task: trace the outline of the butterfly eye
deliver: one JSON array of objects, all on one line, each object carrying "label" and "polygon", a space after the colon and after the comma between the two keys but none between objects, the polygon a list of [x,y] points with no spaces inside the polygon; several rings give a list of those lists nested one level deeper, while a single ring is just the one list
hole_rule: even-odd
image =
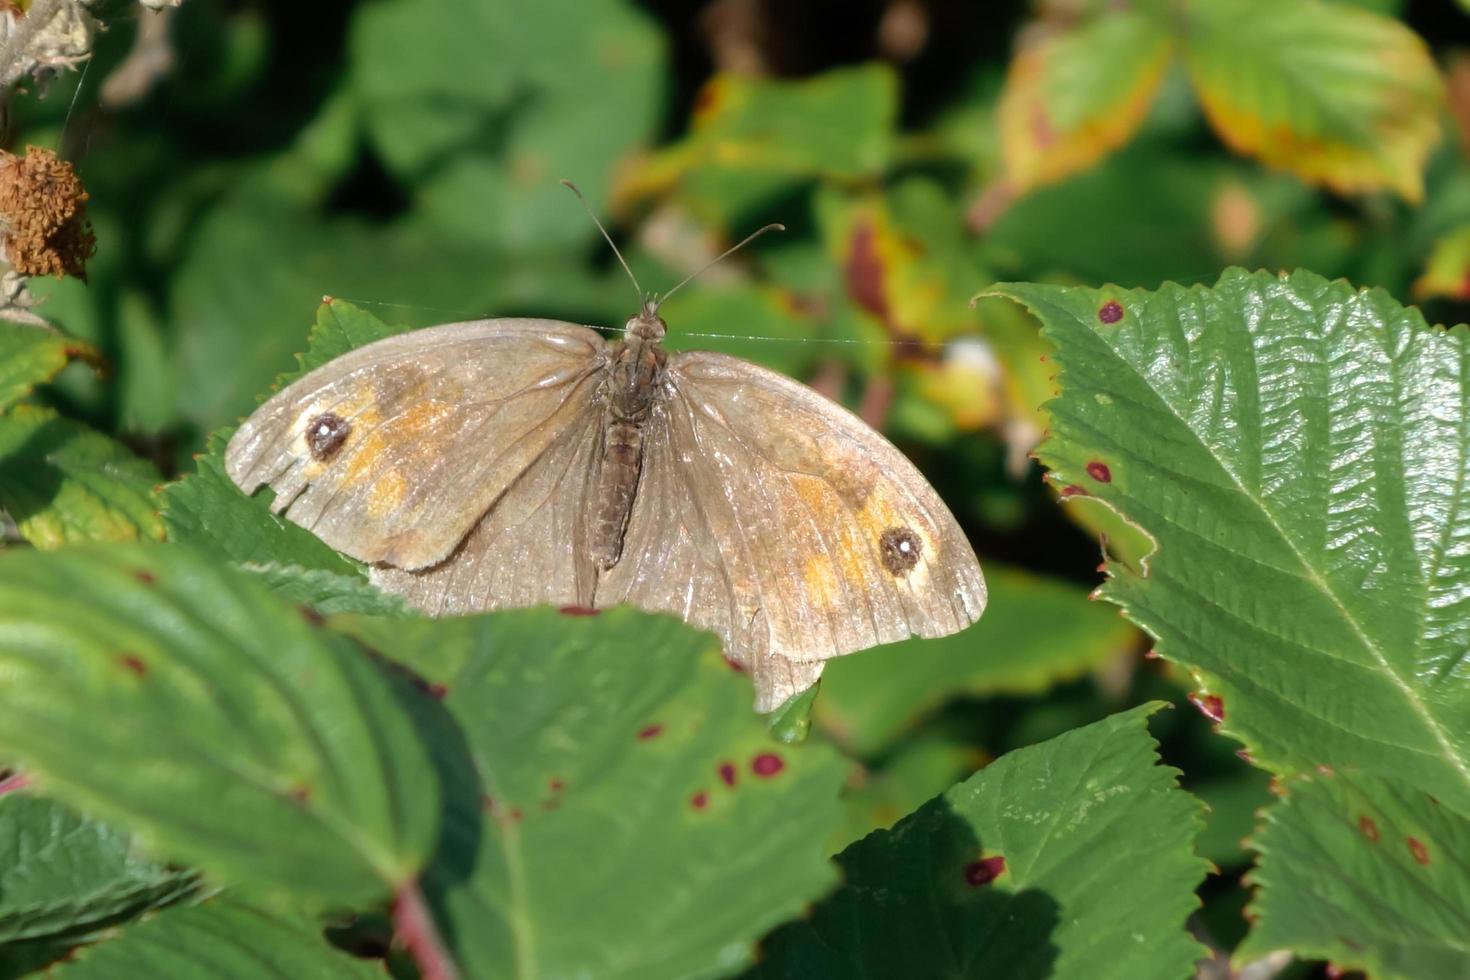
[{"label": "butterfly eye", "polygon": [[315,416],[307,423],[305,436],[308,448],[313,458],[320,462],[325,462],[337,453],[350,435],[351,424],[334,413],[326,412]]},{"label": "butterfly eye", "polygon": [[922,551],[922,542],[912,529],[905,527],[891,527],[882,532],[879,543],[882,562],[887,571],[896,576],[909,572],[917,565]]}]

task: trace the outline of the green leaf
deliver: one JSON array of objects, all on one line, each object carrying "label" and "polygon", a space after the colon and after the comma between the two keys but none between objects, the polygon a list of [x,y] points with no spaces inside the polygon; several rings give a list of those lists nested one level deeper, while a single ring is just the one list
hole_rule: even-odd
[{"label": "green leaf", "polygon": [[53,801],[13,792],[0,796],[0,945],[41,938],[64,936],[78,940],[107,925],[173,901],[195,889],[195,878],[191,872],[165,867],[145,857],[126,833],[83,817]]},{"label": "green leaf", "polygon": [[1398,782],[1345,772],[1289,781],[1284,799],[1267,810],[1265,827],[1253,841],[1262,854],[1251,878],[1258,889],[1251,910],[1256,922],[1239,956],[1259,956],[1275,949],[1290,949],[1301,957],[1327,959],[1340,968],[1365,970],[1376,980],[1470,976],[1470,877],[1464,860],[1470,853],[1470,821],[1436,802],[1432,796]]},{"label": "green leaf", "polygon": [[318,931],[305,923],[225,895],[198,907],[167,910],[147,921],[127,928],[117,937],[79,952],[74,959],[48,974],[61,980],[155,980],[159,978],[212,977],[240,980],[381,980],[385,975],[381,966],[332,949]]},{"label": "green leaf", "polygon": [[372,615],[412,615],[413,611],[402,598],[379,590],[358,575],[344,575],[321,569],[274,563],[261,564],[245,564],[244,568],[258,575],[271,591],[284,600],[297,602],[310,607],[318,614],[325,616],[354,613]]},{"label": "green leaf", "polygon": [[50,409],[33,405],[17,405],[0,416],[0,506],[14,519],[23,537],[39,548],[54,548],[75,542],[161,540],[165,534],[153,490],[160,478],[157,469],[116,441]]},{"label": "green leaf", "polygon": [[997,112],[1008,176],[1017,192],[1058,180],[1088,167],[1132,137],[1141,126],[1172,59],[1174,45],[1166,22],[1142,11],[1110,10],[1062,29],[1041,31],[1033,43],[1024,45],[1011,62]]},{"label": "green leaf", "polygon": [[848,819],[832,847],[835,852],[879,829],[885,829],[982,767],[989,759],[973,746],[959,739],[925,731],[905,740],[883,759],[881,766],[864,770],[843,794]]},{"label": "green leaf", "polygon": [[757,938],[830,888],[836,878],[823,846],[843,817],[836,797],[848,767],[832,750],[814,743],[792,748],[772,742],[762,719],[750,711],[750,682],[725,664],[715,639],[669,618],[618,607],[594,617],[567,616],[544,608],[449,620],[342,620],[345,629],[423,675],[462,731],[474,760],[473,772],[450,775],[450,832],[425,886],[467,976],[580,976],[646,978],[718,975],[749,962]]},{"label": "green leaf", "polygon": [[1190,847],[1201,825],[1201,807],[1175,785],[1175,771],[1160,766],[1145,721],[1157,704],[1137,708],[1031,747],[1012,752],[896,824],[847,848],[838,858],[846,883],[804,921],[785,926],[767,939],[755,978],[1015,977],[1172,978],[1188,975],[1203,951],[1183,928],[1207,866]]},{"label": "green leaf", "polygon": [[1440,133],[1442,82],[1426,44],[1401,22],[1364,10],[1312,0],[1283,4],[1270,0],[1213,0],[1186,5],[1184,31],[1187,62],[1203,107],[1217,132],[1231,148],[1346,194],[1386,188],[1415,203],[1423,197],[1423,166]]},{"label": "green leaf", "polygon": [[0,409],[8,407],[30,393],[37,384],[52,380],[73,358],[83,358],[95,364],[100,363],[100,355],[87,344],[48,328],[0,323]]},{"label": "green leaf", "polygon": [[898,115],[898,81],[889,67],[875,64],[829,71],[815,78],[798,81],[763,79],[723,73],[707,83],[698,96],[688,137],[641,162],[620,184],[617,196],[630,201],[674,192],[701,217],[722,224],[800,184],[818,177],[850,181],[876,177],[886,169],[893,155],[893,131]]},{"label": "green leaf", "polygon": [[438,834],[438,790],[425,750],[389,685],[350,643],[318,629],[245,573],[222,568],[180,547],[98,546],[51,552],[13,552],[0,558],[0,754],[26,771],[44,793],[132,830],[155,854],[197,865],[222,879],[265,882],[322,900],[347,902],[380,899],[418,873]]},{"label": "green leaf", "polygon": [[372,6],[354,17],[352,43],[353,79],[370,137],[391,171],[411,184],[428,219],[456,236],[515,250],[545,251],[585,242],[597,232],[557,178],[573,178],[598,209],[604,204],[619,160],[653,137],[661,121],[665,55],[662,39],[650,17],[633,4],[615,0],[396,0]]},{"label": "green leaf", "polygon": [[1102,594],[1158,640],[1157,651],[1193,671],[1228,733],[1245,741],[1255,761],[1274,771],[1305,771],[1324,764],[1400,779],[1470,814],[1470,468],[1470,365],[1465,331],[1433,329],[1381,290],[1360,291],[1303,271],[1284,276],[1228,271],[1213,289],[1166,286],[1155,292],[1007,285],[996,288],[1032,309],[1057,349],[1061,396],[1050,405],[1054,430],[1038,454],[1060,482],[1077,485],[1118,510],[1158,542],[1143,574],[1111,562]]},{"label": "green leaf", "polygon": [[816,706],[817,721],[824,730],[857,756],[873,756],[897,740],[917,721],[954,697],[996,694],[1030,694],[1044,690],[1053,683],[1078,676],[1128,648],[1137,634],[1113,610],[1089,601],[1081,588],[1002,566],[986,564],[986,578],[991,597],[986,616],[965,631],[938,639],[904,641],[837,659],[827,664]]}]

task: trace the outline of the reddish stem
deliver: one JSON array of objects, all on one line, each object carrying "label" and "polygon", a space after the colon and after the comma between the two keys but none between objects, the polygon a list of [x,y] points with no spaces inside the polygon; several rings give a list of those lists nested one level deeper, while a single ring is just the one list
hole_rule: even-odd
[{"label": "reddish stem", "polygon": [[412,957],[420,972],[423,980],[458,980],[459,975],[452,957],[444,945],[416,879],[399,887],[395,894],[392,913],[395,935]]}]

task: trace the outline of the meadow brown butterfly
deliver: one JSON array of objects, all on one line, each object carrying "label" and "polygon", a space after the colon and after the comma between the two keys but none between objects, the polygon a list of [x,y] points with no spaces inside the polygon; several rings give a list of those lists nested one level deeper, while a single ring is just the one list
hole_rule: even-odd
[{"label": "meadow brown butterfly", "polygon": [[372,582],[433,616],[541,604],[598,608],[620,603],[674,614],[721,637],[727,657],[753,675],[759,710],[770,710],[814,684],[828,658],[914,635],[932,637],[955,633],[978,618],[986,603],[986,584],[967,538],[933,488],[895,447],[854,415],[794,380],[733,356],[710,352],[665,352],[659,303],[641,292],[641,307],[615,343],[588,327],[544,319],[487,319],[432,327],[383,339],[342,355],[273,395],[244,422],[227,446],[227,473],[247,494],[266,484],[276,492],[272,507],[338,550],[370,564]]}]

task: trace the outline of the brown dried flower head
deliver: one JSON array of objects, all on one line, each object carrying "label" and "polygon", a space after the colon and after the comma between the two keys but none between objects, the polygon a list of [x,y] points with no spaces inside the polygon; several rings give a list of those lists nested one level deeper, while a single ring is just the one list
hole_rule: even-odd
[{"label": "brown dried flower head", "polygon": [[23,157],[0,150],[0,221],[4,222],[4,251],[13,269],[24,275],[69,275],[86,281],[85,262],[95,252],[96,238],[84,214],[88,195],[69,162],[62,161],[51,150],[30,146]]}]

